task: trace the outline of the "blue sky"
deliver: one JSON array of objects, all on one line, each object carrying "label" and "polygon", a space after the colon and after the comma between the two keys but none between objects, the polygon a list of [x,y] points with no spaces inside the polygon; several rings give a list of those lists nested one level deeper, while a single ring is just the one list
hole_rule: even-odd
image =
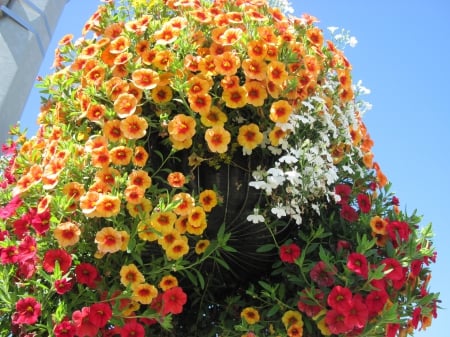
[{"label": "blue sky", "polygon": [[[450,184],[450,105],[447,100],[450,93],[450,45],[448,41],[450,33],[450,2],[446,0],[430,0],[426,2],[417,0],[339,1],[333,0],[292,0],[296,17],[306,12],[320,19],[319,26],[324,29],[330,26],[345,28],[359,41],[355,48],[346,47],[346,54],[353,66],[353,81],[361,80],[372,92],[366,98],[374,107],[364,118],[370,134],[375,142],[375,159],[393,184],[393,188],[400,200],[402,208],[410,212],[416,209],[424,215],[423,224],[432,222],[436,236],[435,241],[438,252],[438,262],[433,268],[432,290],[441,292],[442,306],[450,308],[450,291],[448,285],[450,262],[450,237],[448,229],[450,221],[445,211],[450,209],[448,205]],[[58,40],[68,32],[78,37],[86,20],[99,4],[99,0],[70,0],[66,6],[39,74],[43,76],[49,73],[55,47]],[[415,333],[419,337],[447,337],[450,318],[450,309],[439,310],[439,316],[426,331]],[[25,108],[21,123],[22,127],[28,128],[31,134],[36,130],[35,121],[39,108],[39,91],[34,89]]]}]

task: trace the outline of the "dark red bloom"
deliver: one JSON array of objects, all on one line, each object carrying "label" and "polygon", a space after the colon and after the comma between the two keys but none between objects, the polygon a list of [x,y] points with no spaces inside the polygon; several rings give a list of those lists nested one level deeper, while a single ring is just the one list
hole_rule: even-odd
[{"label": "dark red bloom", "polygon": [[21,218],[18,219],[13,222],[13,229],[14,233],[19,239],[23,238],[26,233],[29,233],[31,226],[31,220],[28,214],[24,214]]},{"label": "dark red bloom", "polygon": [[76,336],[84,336],[93,337],[97,335],[99,328],[91,323],[89,318],[90,314],[90,307],[83,307],[82,309],[77,311],[73,312],[72,316],[72,320],[76,329]]},{"label": "dark red bloom", "polygon": [[386,279],[393,280],[393,281],[400,280],[404,277],[404,273],[403,268],[398,260],[394,258],[387,258],[383,260],[380,263],[385,265],[384,270]]},{"label": "dark red bloom", "polygon": [[19,259],[18,256],[18,247],[13,245],[1,249],[0,254],[0,258],[1,264],[10,264],[17,263]]},{"label": "dark red bloom", "polygon": [[57,280],[54,282],[55,290],[59,295],[62,295],[71,290],[73,286],[73,282],[70,280],[66,278],[62,278],[62,279]]},{"label": "dark red bloom", "polygon": [[371,202],[370,198],[367,194],[363,193],[359,193],[357,197],[357,202],[360,209],[362,213],[369,213],[371,208]]},{"label": "dark red bloom", "polygon": [[329,287],[333,285],[335,281],[334,275],[336,275],[337,271],[337,269],[333,266],[329,266],[322,261],[320,261],[311,269],[310,274],[310,276],[312,280],[322,287]]},{"label": "dark red bloom", "polygon": [[299,246],[293,243],[290,244],[281,246],[280,249],[280,257],[281,261],[288,263],[295,263],[295,262],[299,257],[301,253],[301,250]]},{"label": "dark red bloom", "polygon": [[135,320],[132,320],[128,322],[121,328],[120,336],[123,337],[145,337],[145,331],[144,327]]},{"label": "dark red bloom", "polygon": [[415,277],[419,276],[420,272],[421,272],[422,268],[423,261],[421,260],[414,260],[411,262],[410,271],[411,275]]},{"label": "dark red bloom", "polygon": [[347,204],[352,191],[351,186],[350,186],[346,184],[340,184],[335,186],[335,193],[340,196],[340,202],[339,200],[338,204]]},{"label": "dark red bloom", "polygon": [[345,316],[347,315],[343,312],[337,311],[339,310],[331,309],[333,310],[328,310],[325,317],[325,322],[327,326],[331,333],[337,335],[348,332],[352,330],[352,327],[348,326],[345,321]]},{"label": "dark red bloom", "polygon": [[369,314],[369,318],[371,318],[377,315],[384,307],[388,299],[388,295],[386,291],[384,289],[382,290],[374,290],[369,293],[366,297],[366,301],[365,301]]},{"label": "dark red bloom", "polygon": [[364,327],[368,321],[368,310],[366,305],[363,300],[362,296],[358,294],[352,298],[351,305],[349,310],[345,317],[345,322],[347,326],[352,327],[352,329],[357,328],[359,329]]},{"label": "dark red bloom", "polygon": [[300,292],[300,296],[299,300],[297,304],[298,309],[304,313],[309,317],[313,317],[317,315],[326,305],[325,300],[324,302],[325,294],[320,289],[314,288],[309,289],[304,289]]},{"label": "dark red bloom", "polygon": [[181,287],[174,287],[169,289],[162,294],[163,310],[161,314],[166,315],[170,313],[174,314],[178,314],[182,312],[184,304],[187,302],[187,296]]},{"label": "dark red bloom", "polygon": [[352,298],[352,294],[349,288],[343,287],[339,285],[335,285],[332,289],[327,298],[327,304],[332,308],[341,312],[348,313],[351,307]]},{"label": "dark red bloom", "polygon": [[81,263],[75,267],[75,271],[76,281],[81,284],[84,284],[91,288],[95,288],[96,284],[100,277],[100,275],[97,268],[93,265],[89,263]]},{"label": "dark red bloom", "polygon": [[36,270],[37,262],[38,260],[36,256],[35,257],[24,260],[19,260],[18,263],[17,276],[20,278],[25,279],[29,279],[35,274]]},{"label": "dark red bloom", "polygon": [[55,337],[74,337],[76,332],[76,328],[75,327],[72,323],[67,320],[65,320],[61,322],[57,324],[56,324],[53,330]]},{"label": "dark red bloom", "polygon": [[338,253],[344,253],[350,251],[351,247],[351,243],[347,241],[343,240],[338,240],[336,248]]},{"label": "dark red bloom", "polygon": [[396,323],[388,323],[386,328],[386,332],[385,337],[394,337],[396,336],[398,331],[400,328],[400,324]]},{"label": "dark red bloom", "polygon": [[112,310],[109,304],[105,303],[94,303],[94,304],[90,306],[89,319],[92,324],[97,327],[101,328],[105,326],[111,318],[112,316]]},{"label": "dark red bloom", "polygon": [[41,305],[35,298],[31,297],[26,297],[28,298],[19,299],[16,304],[16,311],[13,315],[12,319],[12,323],[17,325],[20,324],[32,324],[36,323],[41,313]]},{"label": "dark red bloom", "polygon": [[57,262],[60,269],[63,274],[67,273],[72,263],[72,259],[70,254],[63,249],[52,249],[47,251],[44,255],[43,264],[43,269],[49,273],[53,273],[55,268]]},{"label": "dark red bloom", "polygon": [[393,196],[391,201],[392,205],[399,206],[400,202],[398,198],[395,196]]},{"label": "dark red bloom", "polygon": [[343,204],[340,212],[340,216],[345,220],[350,222],[354,222],[357,221],[359,216],[358,215],[357,211],[351,206],[347,204]]},{"label": "dark red bloom", "polygon": [[354,252],[348,255],[347,264],[348,269],[366,279],[367,279],[368,275],[368,264],[367,259],[365,255],[358,253]]},{"label": "dark red bloom", "polygon": [[398,247],[398,245],[402,243],[400,242],[407,242],[411,233],[411,230],[409,226],[406,222],[400,221],[392,221],[388,223],[386,228],[389,236],[394,246],[394,247]]},{"label": "dark red bloom", "polygon": [[37,213],[37,209],[32,209],[34,210],[32,219],[31,224],[32,226],[39,235],[43,235],[44,234],[49,230],[50,226],[50,220],[51,214],[49,210],[48,209],[41,213]]}]

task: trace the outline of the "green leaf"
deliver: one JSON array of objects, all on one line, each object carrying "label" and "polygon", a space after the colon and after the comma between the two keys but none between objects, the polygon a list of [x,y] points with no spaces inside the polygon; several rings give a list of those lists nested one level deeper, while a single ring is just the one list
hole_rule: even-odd
[{"label": "green leaf", "polygon": [[261,246],[255,251],[258,253],[263,253],[268,252],[276,248],[276,245],[272,243],[268,244],[266,244],[262,246]]}]

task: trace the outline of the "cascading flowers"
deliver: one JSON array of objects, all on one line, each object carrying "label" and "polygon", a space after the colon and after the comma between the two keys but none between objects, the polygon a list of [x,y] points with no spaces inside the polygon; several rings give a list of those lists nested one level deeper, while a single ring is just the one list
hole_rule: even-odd
[{"label": "cascading flowers", "polygon": [[313,16],[292,17],[260,0],[212,1],[187,0],[105,1],[86,23],[80,39],[74,41],[71,34],[62,38],[55,54],[55,72],[41,81],[43,99],[37,135],[27,139],[15,128],[10,142],[3,147],[0,222],[0,330],[4,335],[107,336],[402,336],[427,327],[437,312],[438,295],[429,291],[430,265],[435,259],[431,227],[419,227],[420,217],[403,213],[371,151],[373,143],[362,120],[365,104],[358,98],[364,89],[352,83],[350,63],[332,41],[326,41]]}]

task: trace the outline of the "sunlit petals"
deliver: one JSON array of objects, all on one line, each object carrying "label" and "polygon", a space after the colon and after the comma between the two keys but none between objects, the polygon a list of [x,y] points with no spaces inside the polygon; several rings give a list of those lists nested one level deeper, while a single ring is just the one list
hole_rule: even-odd
[{"label": "sunlit petals", "polygon": [[247,92],[245,88],[241,86],[233,89],[224,90],[222,94],[222,98],[224,101],[227,107],[234,109],[236,109],[241,108],[247,104]]},{"label": "sunlit petals", "polygon": [[95,216],[96,214],[96,207],[97,203],[100,198],[100,194],[98,192],[94,191],[88,191],[85,195],[81,196],[80,201],[80,207],[83,213],[88,216]]},{"label": "sunlit petals", "polygon": [[152,202],[148,199],[144,198],[139,202],[141,203],[133,204],[128,203],[126,206],[127,209],[129,214],[133,217],[147,218],[152,210],[153,208]]},{"label": "sunlit petals", "polygon": [[211,82],[206,79],[202,78],[198,76],[195,76],[188,80],[187,85],[187,89],[188,87],[187,93],[189,96],[192,95],[196,95],[207,94],[211,87]]},{"label": "sunlit petals", "polygon": [[168,124],[168,128],[167,129],[171,138],[176,141],[181,142],[186,141],[184,140],[190,139],[194,136],[196,132],[195,127],[196,127],[196,123],[194,118],[190,116],[182,114],[178,114],[171,119]]},{"label": "sunlit petals", "polygon": [[240,59],[235,53],[227,51],[222,54],[217,56],[214,60],[214,65],[215,63],[217,73],[221,75],[232,75],[236,74],[237,71],[240,66]]},{"label": "sunlit petals", "polygon": [[123,135],[127,139],[138,139],[142,138],[147,134],[148,124],[145,118],[136,115],[132,115],[127,117],[120,122],[120,129]]},{"label": "sunlit petals", "polygon": [[186,176],[181,172],[176,171],[168,174],[167,179],[168,184],[172,187],[175,188],[179,188],[183,187],[186,182]]},{"label": "sunlit petals", "polygon": [[203,113],[209,111],[210,108],[212,103],[212,97],[208,94],[198,94],[196,95],[192,95],[188,96],[188,99],[190,107],[193,111],[199,113]]},{"label": "sunlit petals", "polygon": [[121,204],[120,200],[117,196],[106,194],[100,194],[100,196],[97,202],[95,207],[96,215],[99,217],[111,217],[115,216],[119,213]]},{"label": "sunlit petals", "polygon": [[172,245],[174,241],[181,238],[181,237],[180,233],[175,229],[173,228],[163,233],[162,232],[158,239],[158,243],[165,251],[171,245]]},{"label": "sunlit petals", "polygon": [[63,193],[70,199],[74,201],[78,201],[85,192],[84,185],[78,182],[72,182],[65,184],[63,188]]},{"label": "sunlit petals", "polygon": [[152,65],[159,70],[167,71],[169,67],[172,63],[174,60],[174,55],[171,51],[167,50],[162,50],[164,51],[158,51],[155,56],[154,61],[153,59]]},{"label": "sunlit petals", "polygon": [[130,147],[122,146],[119,146],[115,147],[110,150],[110,154],[111,162],[116,165],[126,166],[127,165],[131,162],[132,154],[133,156],[133,151]]},{"label": "sunlit petals", "polygon": [[267,74],[267,65],[264,61],[257,59],[245,59],[242,63],[242,68],[247,79],[252,79],[256,80],[261,81],[265,79]]},{"label": "sunlit petals", "polygon": [[86,113],[86,118],[94,122],[98,122],[102,120],[104,116],[106,111],[106,107],[102,104],[93,104],[91,105],[90,105]]},{"label": "sunlit petals", "polygon": [[129,39],[125,36],[122,35],[115,38],[115,39],[110,42],[110,53],[115,54],[119,54],[125,52],[129,47],[131,43]]},{"label": "sunlit petals", "polygon": [[277,146],[279,145],[281,140],[285,138],[287,134],[287,131],[286,131],[281,128],[277,126],[276,126],[270,131],[269,135],[269,139],[272,146]]},{"label": "sunlit petals", "polygon": [[111,227],[104,227],[96,234],[95,238],[95,242],[97,245],[98,251],[103,254],[108,253],[114,253],[120,250],[122,245],[122,236],[120,232]]},{"label": "sunlit petals", "polygon": [[166,103],[172,100],[173,95],[172,90],[169,86],[165,85],[163,86],[159,85],[152,89],[151,92],[151,96],[154,102],[158,104],[161,104]]},{"label": "sunlit petals", "polygon": [[288,121],[293,109],[292,107],[287,101],[283,100],[280,100],[273,103],[270,109],[270,113],[269,117],[273,122],[278,123],[285,123]]},{"label": "sunlit petals", "polygon": [[189,252],[189,248],[188,241],[187,237],[182,237],[174,241],[165,251],[168,258],[173,260],[177,260],[181,258]]},{"label": "sunlit petals", "polygon": [[135,264],[128,264],[130,265],[126,265],[122,266],[119,273],[121,278],[120,279],[121,284],[126,287],[130,285],[130,286],[134,286],[145,282],[145,278],[144,276],[139,270]]},{"label": "sunlit petals", "polygon": [[130,116],[136,111],[137,101],[136,97],[132,95],[127,93],[122,93],[124,94],[120,94],[114,102],[114,110],[117,114],[118,117],[123,118]]},{"label": "sunlit petals", "polygon": [[153,228],[151,224],[150,219],[145,219],[141,221],[140,221],[137,228],[138,235],[141,240],[152,242],[150,241],[156,241],[159,237],[157,233]]},{"label": "sunlit petals", "polygon": [[178,280],[175,276],[171,275],[166,275],[162,277],[159,283],[159,287],[164,291],[178,286]]},{"label": "sunlit petals", "polygon": [[116,142],[120,141],[123,137],[123,134],[120,128],[121,123],[120,120],[114,119],[105,122],[103,126],[103,133],[104,135],[109,141]]},{"label": "sunlit petals", "polygon": [[226,114],[216,106],[212,106],[210,110],[208,112],[204,113],[204,112],[200,114],[201,116],[201,122],[204,126],[208,127],[219,126],[224,126],[224,125],[228,118]]},{"label": "sunlit petals", "polygon": [[208,129],[205,133],[205,139],[207,143],[208,147],[211,152],[221,153],[225,153],[228,149],[228,145],[231,140],[231,134],[221,126],[215,126]]},{"label": "sunlit petals", "polygon": [[240,85],[240,81],[238,76],[234,75],[230,76],[224,76],[220,83],[221,87],[225,90],[229,90],[238,88]]},{"label": "sunlit petals", "polygon": [[310,42],[317,47],[321,48],[323,44],[323,34],[320,28],[316,27],[311,27],[313,28],[309,28],[306,32],[307,37]]},{"label": "sunlit petals", "polygon": [[387,233],[387,228],[388,222],[380,217],[381,216],[375,216],[371,218],[370,222],[370,226],[373,232],[374,233],[378,235],[386,235]]},{"label": "sunlit petals", "polygon": [[175,213],[170,211],[166,212],[157,212],[153,211],[151,215],[150,220],[151,225],[154,230],[158,232],[163,234],[168,232],[172,230],[177,217]]},{"label": "sunlit petals", "polygon": [[237,140],[239,144],[240,145],[247,150],[252,150],[262,143],[263,139],[263,135],[260,131],[258,125],[252,123],[250,124],[241,126],[239,129],[239,133],[237,139]]},{"label": "sunlit petals", "polygon": [[200,204],[204,210],[206,212],[210,212],[218,203],[218,201],[216,193],[214,190],[206,189],[201,192],[199,196],[199,200]]},{"label": "sunlit petals", "polygon": [[134,155],[132,158],[132,163],[136,166],[140,167],[144,167],[149,157],[149,155],[147,151],[144,147],[140,146],[136,146],[134,150]]},{"label": "sunlit petals", "polygon": [[159,83],[160,80],[157,72],[153,70],[145,68],[135,70],[132,74],[132,79],[135,86],[141,89],[152,89],[156,87]]},{"label": "sunlit petals", "polygon": [[109,165],[111,161],[111,159],[109,151],[106,146],[102,146],[102,147],[94,149],[91,152],[91,162],[92,166],[96,167],[101,168],[105,167]]},{"label": "sunlit petals", "polygon": [[217,41],[223,45],[234,45],[236,42],[240,40],[243,34],[243,33],[242,29],[238,28],[228,28],[220,35],[219,40],[220,41]]},{"label": "sunlit petals", "polygon": [[142,304],[150,304],[153,300],[158,294],[158,291],[156,287],[152,285],[147,283],[142,283],[138,284],[134,283],[132,287],[133,294],[132,295],[132,299]]},{"label": "sunlit petals", "polygon": [[267,68],[267,74],[268,80],[278,85],[282,85],[287,78],[288,76],[285,65],[282,63],[278,61],[274,61],[270,62]]},{"label": "sunlit petals", "polygon": [[127,202],[131,204],[139,204],[142,200],[144,197],[145,193],[145,189],[139,186],[135,185],[130,185],[125,188],[124,193]]},{"label": "sunlit petals", "polygon": [[206,239],[203,239],[198,241],[195,246],[195,252],[198,256],[199,255],[203,254],[210,245],[210,241]]},{"label": "sunlit petals", "polygon": [[267,91],[265,87],[261,82],[257,81],[249,81],[244,84],[244,87],[247,92],[247,103],[252,105],[256,107],[259,107],[263,105],[268,95]]},{"label": "sunlit petals", "polygon": [[174,202],[178,202],[179,203],[177,207],[173,210],[176,215],[183,216],[188,215],[189,211],[195,206],[195,202],[194,198],[188,193],[182,192],[175,195],[174,194],[173,200]]},{"label": "sunlit petals", "polygon": [[267,45],[264,41],[258,40],[252,40],[254,41],[250,41],[247,45],[247,51],[249,58],[261,61],[262,60],[266,57],[267,49]]},{"label": "sunlit petals", "polygon": [[99,181],[104,183],[108,185],[114,185],[116,181],[116,178],[120,176],[120,172],[116,169],[111,167],[106,167],[96,172],[95,177],[95,181]]},{"label": "sunlit petals", "polygon": [[148,188],[152,185],[152,180],[147,171],[141,170],[133,170],[128,177],[128,183],[131,185],[135,185],[140,187],[144,189],[144,190]]},{"label": "sunlit petals", "polygon": [[78,225],[72,222],[64,222],[58,224],[55,229],[53,233],[60,247],[64,248],[75,245],[80,240],[81,231]]},{"label": "sunlit petals", "polygon": [[155,40],[156,44],[166,45],[172,43],[177,39],[180,34],[180,30],[179,29],[175,29],[173,26],[169,25],[164,25],[161,29],[155,32],[153,36]]}]

